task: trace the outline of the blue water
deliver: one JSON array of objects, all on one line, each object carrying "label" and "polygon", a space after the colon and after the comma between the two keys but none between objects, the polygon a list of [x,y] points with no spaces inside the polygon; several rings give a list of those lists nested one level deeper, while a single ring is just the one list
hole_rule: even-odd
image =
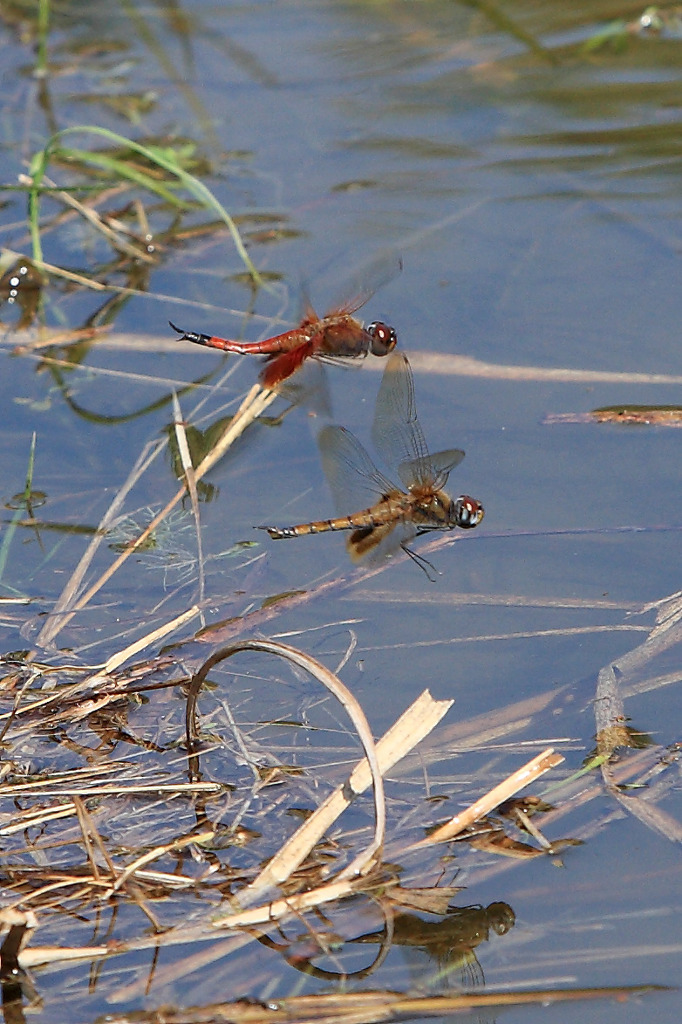
[{"label": "blue water", "polygon": [[[140,287],[113,266],[101,277],[137,288],[112,320],[112,338],[79,354],[80,365],[41,364],[41,353],[12,354],[16,337],[5,333],[1,353],[3,501],[23,490],[32,432],[37,436],[34,488],[48,495],[38,521],[94,529],[145,444],[156,441],[172,419],[171,389],[233,369],[218,389],[181,393],[182,415],[201,428],[232,412],[256,377],[258,363],[174,343],[168,318],[187,329],[253,340],[297,322],[306,294],[321,312],[370,278],[382,284],[359,315],[392,323],[415,366],[417,408],[432,451],[461,446],[468,454],[449,480],[452,491],[480,498],[487,514],[479,529],[428,555],[438,574],[434,584],[411,562],[397,560],[378,576],[317,598],[255,625],[267,635],[281,635],[332,666],[356,643],[343,673],[379,735],[424,687],[457,701],[449,721],[461,722],[565,685],[573,696],[569,713],[551,708],[471,755],[424,770],[413,764],[396,789],[395,817],[427,795],[429,771],[456,806],[474,798],[554,738],[573,772],[593,747],[592,697],[599,668],[643,642],[654,615],[631,611],[679,590],[680,430],[542,423],[546,415],[619,403],[680,403],[682,291],[678,286],[682,207],[679,169],[681,42],[673,35],[622,35],[623,47],[582,48],[595,32],[620,17],[632,23],[641,11],[637,4],[595,3],[298,2],[194,3],[178,5],[75,3],[53,13],[45,94],[31,73],[35,54],[8,19],[3,28],[2,178],[11,185],[53,129],[91,123],[135,137],[191,138],[211,165],[198,173],[240,223],[256,267],[277,277],[277,285],[254,293],[234,276],[244,269],[225,230],[162,246],[159,261]],[[499,858],[468,852],[465,903],[508,902],[515,909],[516,927],[478,950],[488,983],[501,987],[676,983],[678,866],[673,844],[630,817],[598,824],[615,806],[604,794],[552,834],[584,834],[587,843],[566,853],[566,871],[535,859],[496,875]],[[304,405],[275,427],[255,426],[209,475],[213,500],[201,504],[207,623],[248,612],[273,594],[309,588],[350,571],[341,535],[273,543],[253,525],[287,525],[334,514],[314,439],[321,421]],[[131,560],[56,638],[85,662],[97,662],[189,607],[198,598],[194,527],[187,507],[149,550]],[[6,612],[4,650],[30,646],[87,544],[88,536],[22,527],[7,543],[1,587],[37,603]],[[271,953],[262,974],[239,956],[183,981],[168,978],[126,1002],[132,1008],[247,996],[258,999],[295,989],[301,977]],[[326,370],[334,418],[368,445],[381,365]],[[66,991],[79,1021],[107,1011],[119,968],[114,958],[91,996],[83,969],[37,976],[46,1019],[55,1019]],[[113,257],[109,247],[74,215],[43,237],[45,261],[81,273]],[[625,702],[633,723],[663,746],[679,740],[680,688],[668,684]],[[54,280],[45,292],[44,322],[51,327],[81,328],[107,297]],[[120,512],[142,526],[178,488],[165,453],[152,464]],[[272,698],[257,672],[242,712],[246,721],[295,718],[307,707],[308,691],[298,680]],[[531,1010],[546,1020],[621,1021],[635,1006],[593,1003]],[[28,254],[24,196],[8,193],[0,218],[3,246]],[[494,366],[487,375],[428,371],[428,354],[471,357]],[[499,366],[595,371],[585,380],[506,379]],[[677,996],[650,996],[636,1008],[661,1021],[678,1018]],[[151,104],[130,122],[104,100],[147,93]],[[392,961],[365,985],[399,987],[402,968]],[[130,727],[156,735],[151,711],[132,710]],[[88,577],[106,569],[117,553],[104,544]],[[126,912],[120,929],[137,935],[147,920]],[[679,787],[660,806],[679,820]],[[169,219],[149,205],[152,228],[159,232]],[[600,371],[640,374],[642,378],[604,381]],[[175,701],[171,719],[180,738],[182,705]],[[219,734],[228,728],[208,696]],[[26,753],[48,768],[48,752]],[[507,1010],[506,1019],[527,1019],[525,1010]],[[8,327],[17,313],[4,305]]]}]

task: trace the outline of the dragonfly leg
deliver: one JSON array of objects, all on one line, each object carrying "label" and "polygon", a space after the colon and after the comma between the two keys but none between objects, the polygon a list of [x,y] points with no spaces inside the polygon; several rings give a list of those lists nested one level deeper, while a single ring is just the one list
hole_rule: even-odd
[{"label": "dragonfly leg", "polygon": [[403,543],[401,546],[402,549],[425,574],[430,583],[434,583],[437,581],[436,577],[441,574],[429,560],[418,554]]}]

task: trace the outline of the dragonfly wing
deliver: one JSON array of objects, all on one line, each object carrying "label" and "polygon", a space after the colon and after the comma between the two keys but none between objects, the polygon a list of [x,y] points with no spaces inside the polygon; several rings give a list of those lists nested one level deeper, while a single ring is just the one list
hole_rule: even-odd
[{"label": "dragonfly wing", "polygon": [[417,417],[413,377],[409,362],[403,353],[394,352],[388,359],[379,390],[372,433],[373,443],[390,469],[410,464],[413,471],[410,484],[428,485],[433,483],[434,472],[430,462],[427,444]]},{"label": "dragonfly wing", "polygon": [[313,343],[308,340],[294,348],[274,354],[268,355],[266,364],[260,374],[260,379],[263,386],[267,388],[273,389],[287,379],[300,368],[306,358],[313,353]]},{"label": "dragonfly wing", "polygon": [[[464,450],[454,449],[439,452],[428,456],[429,472],[433,479],[436,490],[444,487],[448,478],[450,471],[461,462],[465,455]],[[404,486],[408,489],[421,481],[424,470],[424,459],[408,460],[400,464],[397,471],[400,479]]]},{"label": "dragonfly wing", "polygon": [[417,530],[413,523],[406,520],[401,520],[397,522],[384,524],[371,528],[354,530],[347,539],[347,548],[353,561],[363,561],[370,565],[376,565],[397,551],[400,547],[405,545],[416,536]]},{"label": "dragonfly wing", "polygon": [[307,411],[328,420],[332,414],[332,406],[327,377],[323,367],[317,359],[306,359],[300,371],[285,381],[278,385],[277,390],[281,397],[292,406],[301,406]]},{"label": "dragonfly wing", "polygon": [[371,299],[375,292],[395,278],[402,270],[402,259],[393,253],[384,253],[356,270],[353,275],[347,290],[348,298],[327,311],[327,315],[352,314],[363,306]]},{"label": "dragonfly wing", "polygon": [[351,432],[339,426],[326,426],[319,432],[318,441],[323,467],[337,511],[341,515],[346,515],[363,510],[373,505],[384,495],[395,490],[394,486],[380,473],[363,447]]},{"label": "dragonfly wing", "polygon": [[312,325],[320,321],[320,319],[316,313],[306,289],[304,287],[302,297],[302,307],[300,324],[305,326]]},{"label": "dragonfly wing", "polygon": [[317,351],[314,355],[315,359],[322,363],[345,369],[359,368],[367,353],[365,352],[359,352],[355,354],[342,356]]}]

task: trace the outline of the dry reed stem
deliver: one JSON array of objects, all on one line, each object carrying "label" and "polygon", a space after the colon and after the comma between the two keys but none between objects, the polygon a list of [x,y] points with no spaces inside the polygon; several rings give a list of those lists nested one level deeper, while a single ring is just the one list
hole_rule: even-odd
[{"label": "dry reed stem", "polygon": [[598,748],[602,756],[600,769],[607,792],[629,813],[655,832],[672,842],[682,843],[682,823],[654,804],[649,793],[644,796],[624,793],[615,781],[612,755],[617,748],[631,746],[626,727],[627,719],[623,697],[623,684],[631,674],[647,667],[653,658],[682,642],[682,594],[678,592],[645,607],[644,611],[657,607],[656,623],[643,643],[602,668],[599,673],[593,705],[594,709]]},{"label": "dry reed stem", "polygon": [[[51,276],[72,282],[82,287],[101,292],[113,292],[117,294],[124,294],[144,296],[145,292],[123,286],[104,284],[90,278],[40,260],[32,259],[32,264],[39,270],[44,270]],[[38,342],[34,342],[35,332],[25,332],[27,336],[25,340],[22,340],[22,332],[17,332],[13,338],[13,345],[22,348],[39,348],[56,344],[55,338],[64,336],[64,330],[52,330],[50,331],[41,331],[42,339]],[[12,250],[4,250],[8,255],[15,259],[24,258],[21,254]],[[69,331],[67,336],[71,337],[75,332]],[[96,333],[94,329],[88,333]],[[44,340],[47,334],[48,340]]]},{"label": "dry reed stem", "polygon": [[[121,699],[121,695],[117,693],[112,693],[81,701],[78,705],[67,708],[48,717],[41,719],[40,728],[46,731],[60,724],[71,726],[96,712]],[[11,735],[12,741],[23,735],[34,733],[37,725],[33,722],[26,722],[20,726],[13,728]],[[25,710],[30,711],[34,710],[36,705],[48,703],[46,701],[36,701]]]},{"label": "dry reed stem", "polygon": [[469,592],[444,591],[440,589],[435,593],[413,593],[393,590],[365,589],[355,587],[351,600],[384,604],[405,604],[436,605],[440,608],[449,606],[460,607],[483,606],[575,610],[619,610],[631,612],[641,612],[641,602],[618,600],[607,598],[577,598],[570,595],[530,595],[521,593]]},{"label": "dry reed stem", "polygon": [[467,356],[429,352],[410,352],[410,361],[414,372],[426,372],[439,375],[452,375],[502,380],[570,383],[621,383],[682,384],[682,376],[650,373],[556,368],[489,363]]},{"label": "dry reed stem", "polygon": [[[162,1016],[164,1024],[214,1024],[228,1021],[232,1024],[370,1024],[386,1024],[391,1021],[414,1020],[429,1017],[448,1019],[467,1010],[476,1012],[493,1007],[534,1005],[544,1007],[552,1004],[600,999],[622,1000],[660,991],[670,991],[666,986],[641,985],[633,986],[561,989],[519,989],[514,991],[457,993],[432,995],[396,993],[390,990],[379,990],[325,993],[270,999],[264,1004],[248,1000],[186,1008],[181,1010],[164,1007]],[[160,1019],[157,1011],[152,1011],[147,1015],[112,1014],[107,1016],[108,1024],[132,1024],[133,1019],[139,1024],[152,1024]]]},{"label": "dry reed stem", "polygon": [[602,423],[621,425],[626,428],[635,422],[639,425],[649,425],[664,428],[682,428],[682,408],[665,412],[652,407],[648,419],[644,413],[637,419],[629,418],[625,414],[621,419],[611,418],[603,418],[598,415],[598,411],[579,413],[581,412],[547,413],[542,420],[543,425],[572,424],[579,424],[598,425]]},{"label": "dry reed stem", "polygon": [[522,767],[514,772],[506,779],[468,807],[425,838],[407,848],[410,851],[450,840],[491,812],[502,803],[509,799],[521,789],[534,782],[545,773],[564,761],[564,756],[554,753],[552,748],[547,748]]},{"label": "dry reed stem", "polygon": [[[93,843],[95,844],[108,868],[110,885],[113,881],[113,887],[102,894],[102,898],[106,899],[125,884],[133,872],[126,869],[116,881],[117,869],[81,797],[74,797],[74,802],[76,809],[83,839],[95,883],[100,883],[102,879],[94,854]],[[159,922],[136,887],[129,883],[126,887],[127,894],[146,916],[157,933],[160,929]]]},{"label": "dry reed stem", "polygon": [[[484,714],[442,730],[435,744],[424,751],[423,757],[427,761],[440,757],[442,751],[454,748],[459,752],[480,748],[484,744],[509,739],[515,732],[527,730],[534,716],[559,709],[562,690],[551,689],[542,694]],[[553,809],[543,814],[543,828],[554,827],[568,815],[596,800],[603,804],[604,787],[596,772],[589,772],[558,781],[540,794],[550,802],[557,793],[562,795],[561,803]],[[617,786],[648,784],[647,795],[652,801],[661,797],[657,788],[650,786],[650,772],[660,767],[662,749],[649,747],[645,750],[632,752],[613,766],[613,780]],[[622,818],[622,812],[617,808],[595,817],[572,833],[577,838],[585,841],[602,831],[606,823]],[[475,881],[489,881],[516,866],[513,860],[499,857],[495,864],[476,870]],[[668,773],[668,787],[674,786],[676,777]],[[403,847],[398,851],[389,851],[390,857],[403,855]]]},{"label": "dry reed stem", "polygon": [[[370,870],[384,842],[386,813],[382,777],[373,736],[361,705],[335,674],[311,657],[290,646],[271,641],[260,641],[252,640],[237,643],[214,653],[202,666],[191,682],[188,695],[186,719],[187,746],[191,756],[195,756],[197,730],[196,723],[196,707],[198,695],[211,669],[234,654],[243,651],[256,651],[282,657],[303,669],[320,682],[340,703],[350,718],[364,749],[371,773],[374,790],[375,818],[374,837],[368,848],[356,857],[346,870],[354,875],[363,874]],[[295,852],[290,850],[287,859],[289,866],[285,877],[301,863],[312,847],[298,843]]]},{"label": "dry reed stem", "polygon": [[20,965],[24,970],[41,965],[82,960],[92,960],[104,958],[111,954],[111,950],[106,946],[80,947],[82,948],[72,947],[37,946],[33,947],[27,947],[20,952],[18,959]]},{"label": "dry reed stem", "polygon": [[105,223],[99,213],[89,205],[85,205],[64,190],[59,190],[57,184],[45,174],[42,181],[53,189],[52,197],[64,203],[88,222],[94,230],[100,233],[109,241],[113,248],[127,255],[135,260],[153,265],[158,262],[158,257],[148,253],[142,245],[135,246],[122,237],[120,233]]},{"label": "dry reed stem", "polygon": [[[68,898],[74,901],[83,899],[92,898],[92,890],[98,887],[102,889],[109,884],[108,880],[98,880],[93,877],[81,875],[77,877],[66,877],[32,890],[19,896],[13,903],[7,906],[12,909],[23,908],[32,902],[40,901],[47,894],[68,888],[72,890]],[[77,884],[81,884],[81,888],[73,891]]]},{"label": "dry reed stem", "polygon": [[[82,681],[65,687],[59,691],[49,693],[48,695],[34,699],[31,703],[23,707],[16,705],[10,712],[4,712],[0,714],[0,721],[7,719],[13,719],[53,703],[69,699],[72,696],[77,694],[82,691],[83,686]],[[37,672],[31,677],[30,682],[32,682],[41,674]],[[74,668],[70,668],[66,671],[73,672]],[[52,674],[55,669],[50,669]]]},{"label": "dry reed stem", "polygon": [[362,884],[357,877],[353,879],[347,878],[340,881],[334,880],[319,887],[244,910],[239,910],[215,916],[210,923],[214,929],[224,929],[243,928],[269,924],[295,914],[299,915],[305,912],[342,899],[352,894]]},{"label": "dry reed stem", "polygon": [[[92,841],[94,832],[98,838],[96,839],[98,848],[102,851],[101,839],[95,829],[90,816],[87,811],[81,797],[73,797],[73,803],[78,819],[86,854],[90,865],[93,877],[96,882],[100,881],[100,872],[94,856],[94,851]],[[112,877],[116,877],[113,865],[107,853],[106,856],[106,862],[109,868]]]},{"label": "dry reed stem", "polygon": [[127,647],[111,656],[99,671],[85,679],[78,685],[84,689],[93,687],[104,680],[124,663],[144,649],[157,644],[167,636],[201,613],[197,604],[161,626],[135,641]]},{"label": "dry reed stem", "polygon": [[[173,396],[174,431],[183,472],[188,493],[190,497],[195,526],[197,550],[198,580],[198,600],[199,606],[203,604],[205,592],[205,580],[199,502],[197,490],[197,482],[187,439],[185,424],[182,418],[179,400],[174,388]],[[205,625],[202,613],[202,625]]]},{"label": "dry reed stem", "polygon": [[43,827],[49,822],[72,816],[76,813],[75,805],[71,802],[56,807],[46,808],[33,808],[28,811],[21,812],[12,823],[0,828],[0,836],[9,836],[33,827]]},{"label": "dry reed stem", "polygon": [[[577,383],[626,383],[664,385],[682,383],[681,375],[610,370],[597,370],[494,363],[452,353],[438,353],[427,351],[410,351],[410,361],[414,372],[495,380]],[[126,352],[177,352],[178,342],[174,339],[149,335],[109,333],[97,340],[98,347]],[[102,285],[48,264],[36,262],[36,267],[94,289],[149,298],[149,294],[121,286]],[[24,348],[34,345],[35,331],[25,331],[12,334],[0,339],[0,345]],[[381,360],[367,359],[366,368],[377,373],[384,369]],[[178,296],[158,294],[153,297],[158,301],[178,302]],[[42,332],[45,339],[38,344],[42,347],[56,343],[47,332]],[[276,318],[264,317],[267,322],[286,323]],[[17,260],[21,254],[15,253]]]},{"label": "dry reed stem", "polygon": [[[2,796],[53,796],[86,797],[163,795],[217,795],[223,791],[223,785],[215,782],[153,783],[148,784],[92,785],[79,787],[65,785],[60,780],[51,785],[45,780],[38,783],[22,783],[2,786]],[[0,835],[7,834],[4,829],[0,827]],[[28,827],[22,824],[22,828]]]},{"label": "dry reed stem", "polygon": [[121,888],[139,870],[160,857],[183,849],[187,847],[198,843],[211,841],[214,837],[214,830],[207,830],[200,833],[194,833],[181,837],[166,844],[162,844],[147,852],[126,867],[119,875],[107,895],[111,896]]},{"label": "dry reed stem", "polygon": [[[0,720],[6,723],[0,731],[0,737],[4,737],[15,719],[28,716],[35,716],[36,712],[53,704],[66,705],[51,716],[43,716],[40,721],[40,727],[46,729],[60,723],[72,724],[112,703],[125,699],[131,694],[145,690],[174,687],[187,681],[186,677],[148,685],[131,683],[131,678],[115,679],[106,671],[133,654],[142,646],[156,641],[197,613],[191,609],[129,647],[113,656],[105,666],[83,680],[50,692],[47,696],[40,696],[20,707],[19,700],[24,698],[28,686],[45,671],[45,675],[55,675],[58,669],[33,664],[34,672],[26,683],[18,692],[11,711],[0,714]],[[137,666],[137,673],[157,667],[165,668],[171,664],[170,660],[162,658],[147,662],[145,666]],[[35,729],[35,722],[29,722],[22,725],[14,725],[12,732],[13,739]],[[86,691],[91,691],[87,698],[80,697]],[[63,670],[72,673],[75,669],[68,667]],[[102,693],[102,683],[106,688]],[[93,693],[98,687],[101,691]],[[73,702],[79,697],[78,703]]]},{"label": "dry reed stem", "polygon": [[[371,783],[371,770],[366,758],[358,763],[349,777],[317,809],[269,862],[259,876],[238,895],[241,906],[248,906],[270,889],[283,883],[299,866],[327,830],[350,804],[352,797],[365,791]],[[384,775],[415,746],[423,740],[441,720],[453,704],[451,700],[435,701],[427,690],[422,693],[378,742],[376,748],[380,773]],[[350,876],[352,865],[334,877],[338,881]]]}]

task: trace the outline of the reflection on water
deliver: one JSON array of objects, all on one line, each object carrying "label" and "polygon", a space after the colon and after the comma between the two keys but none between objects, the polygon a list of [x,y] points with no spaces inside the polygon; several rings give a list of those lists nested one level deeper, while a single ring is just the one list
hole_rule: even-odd
[{"label": "reflection on water", "polygon": [[364,980],[376,973],[393,950],[400,950],[409,973],[411,988],[423,992],[429,990],[441,991],[445,988],[475,989],[485,985],[484,973],[477,956],[477,950],[494,935],[503,936],[514,926],[515,916],[511,907],[503,902],[495,902],[485,906],[449,907],[445,915],[424,917],[408,912],[388,913],[383,927],[347,940],[347,945],[367,945],[379,947],[377,954],[370,964],[351,970],[332,969],[315,963],[319,959],[329,959],[331,947],[334,959],[343,964],[344,940],[337,934],[323,933],[317,938],[312,930],[286,940],[282,931],[276,936],[260,936],[258,941],[282,955],[289,965],[302,973],[321,980]]},{"label": "reflection on water", "polygon": [[446,985],[469,989],[484,985],[485,977],[476,953],[481,944],[490,940],[491,935],[503,936],[514,926],[515,916],[511,907],[503,902],[495,902],[486,906],[451,907],[445,917],[440,920],[428,920],[411,913],[402,913],[395,916],[390,934],[388,929],[363,935],[352,941],[359,943],[385,943],[403,949],[413,986]]}]

